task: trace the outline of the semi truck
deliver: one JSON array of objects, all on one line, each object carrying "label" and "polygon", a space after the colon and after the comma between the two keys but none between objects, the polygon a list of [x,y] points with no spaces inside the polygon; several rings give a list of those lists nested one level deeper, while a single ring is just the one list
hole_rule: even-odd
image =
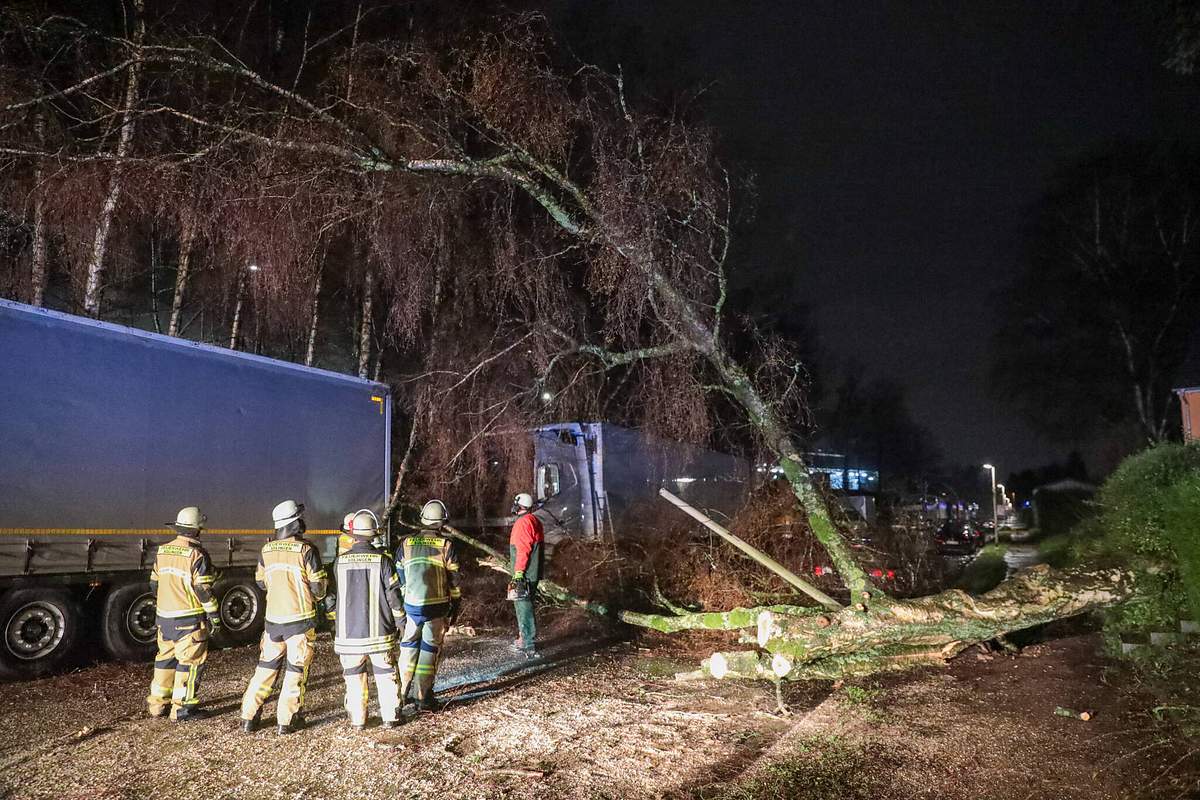
[{"label": "semi truck", "polygon": [[563,422],[539,427],[533,431],[535,491],[550,533],[595,539],[620,533],[627,525],[636,524],[638,513],[666,513],[657,492],[664,487],[692,504],[723,518],[732,517],[745,501],[756,476],[747,460],[694,445],[653,437],[643,432],[605,422]]},{"label": "semi truck", "polygon": [[[645,514],[676,513],[665,509],[657,493],[662,487],[719,519],[730,519],[741,509],[754,487],[782,476],[782,470],[772,464],[752,465],[749,460],[696,445],[655,437],[640,431],[605,422],[570,421],[546,425],[532,430],[535,492],[548,531],[556,535],[595,538],[618,534],[628,526],[648,521]],[[810,472],[816,479],[825,480],[849,513],[866,521],[873,521],[879,472],[846,467],[846,456],[821,452],[804,453]],[[490,524],[511,524],[511,517]]]},{"label": "semi truck", "polygon": [[214,587],[224,628],[215,640],[217,645],[250,642],[260,634],[265,602],[253,578],[258,552],[272,535],[271,508],[286,498],[305,503],[308,534],[328,560],[333,556],[343,514],[363,508],[381,511],[386,501],[390,468],[392,398],[387,386],[338,373],[0,300],[0,677],[32,677],[55,670],[98,643],[115,659],[152,658],[156,640],[154,596],[147,581],[159,545],[176,535],[168,526],[180,507],[198,505],[209,518],[201,539],[220,574]]}]

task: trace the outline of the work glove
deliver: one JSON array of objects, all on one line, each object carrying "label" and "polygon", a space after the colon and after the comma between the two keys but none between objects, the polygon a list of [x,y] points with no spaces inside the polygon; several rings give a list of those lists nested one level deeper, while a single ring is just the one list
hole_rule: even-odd
[{"label": "work glove", "polygon": [[221,630],[223,626],[219,614],[207,615],[208,622],[210,629],[210,633],[214,634]]}]

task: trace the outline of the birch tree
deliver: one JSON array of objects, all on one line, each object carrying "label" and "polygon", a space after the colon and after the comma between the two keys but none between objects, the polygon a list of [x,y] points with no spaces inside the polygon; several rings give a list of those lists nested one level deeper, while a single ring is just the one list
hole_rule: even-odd
[{"label": "birch tree", "polygon": [[132,14],[132,34],[129,41],[130,57],[120,109],[116,112],[117,138],[107,191],[99,212],[89,260],[86,266],[86,277],[82,303],[83,311],[93,317],[99,317],[105,267],[105,259],[108,249],[110,230],[122,191],[122,162],[130,153],[134,135],[142,70],[141,49],[146,31],[144,0],[131,0]]}]

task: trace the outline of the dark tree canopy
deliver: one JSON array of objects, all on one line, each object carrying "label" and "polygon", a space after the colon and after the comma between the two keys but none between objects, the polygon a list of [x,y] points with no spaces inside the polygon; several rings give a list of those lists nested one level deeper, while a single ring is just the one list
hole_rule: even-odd
[{"label": "dark tree canopy", "polygon": [[1135,430],[1144,442],[1166,438],[1174,425],[1171,385],[1191,332],[1200,322],[1200,243],[1196,235],[1200,203],[1200,163],[1194,150],[1127,145],[1111,153],[1085,160],[1062,172],[1051,190],[1035,210],[1027,234],[1028,263],[1000,297],[1001,326],[994,345],[996,384],[1045,435],[1067,443],[1091,441],[1124,430]]}]

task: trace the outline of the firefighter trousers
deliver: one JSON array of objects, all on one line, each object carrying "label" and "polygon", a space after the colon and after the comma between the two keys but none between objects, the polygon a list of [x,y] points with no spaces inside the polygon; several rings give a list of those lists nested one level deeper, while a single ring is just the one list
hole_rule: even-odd
[{"label": "firefighter trousers", "polygon": [[[433,698],[433,689],[443,641],[448,625],[447,617],[439,617],[416,622],[410,614],[406,619],[404,631],[400,643],[399,669],[401,681],[401,698],[412,699],[418,702]],[[409,692],[415,682],[415,695]]]},{"label": "firefighter trousers", "polygon": [[260,644],[260,659],[242,700],[241,717],[244,721],[256,719],[269,696],[281,671],[284,675],[277,705],[277,720],[279,725],[289,725],[294,715],[302,709],[309,670],[313,657],[313,643],[316,637],[316,630],[310,629],[294,635],[276,639],[264,631]]},{"label": "firefighter trousers", "polygon": [[381,717],[384,722],[398,721],[400,711],[400,697],[397,678],[397,668],[394,652],[390,650],[384,652],[367,654],[339,655],[346,688],[344,705],[352,725],[359,726],[365,725],[368,713],[369,690],[367,673],[369,669],[374,679],[378,696]]},{"label": "firefighter trousers", "polygon": [[202,626],[174,640],[164,638],[160,628],[157,640],[158,644],[150,693],[147,699],[149,714],[159,717],[169,706],[171,719],[175,719],[181,710],[188,711],[198,704],[197,695],[208,649],[208,631]]}]

